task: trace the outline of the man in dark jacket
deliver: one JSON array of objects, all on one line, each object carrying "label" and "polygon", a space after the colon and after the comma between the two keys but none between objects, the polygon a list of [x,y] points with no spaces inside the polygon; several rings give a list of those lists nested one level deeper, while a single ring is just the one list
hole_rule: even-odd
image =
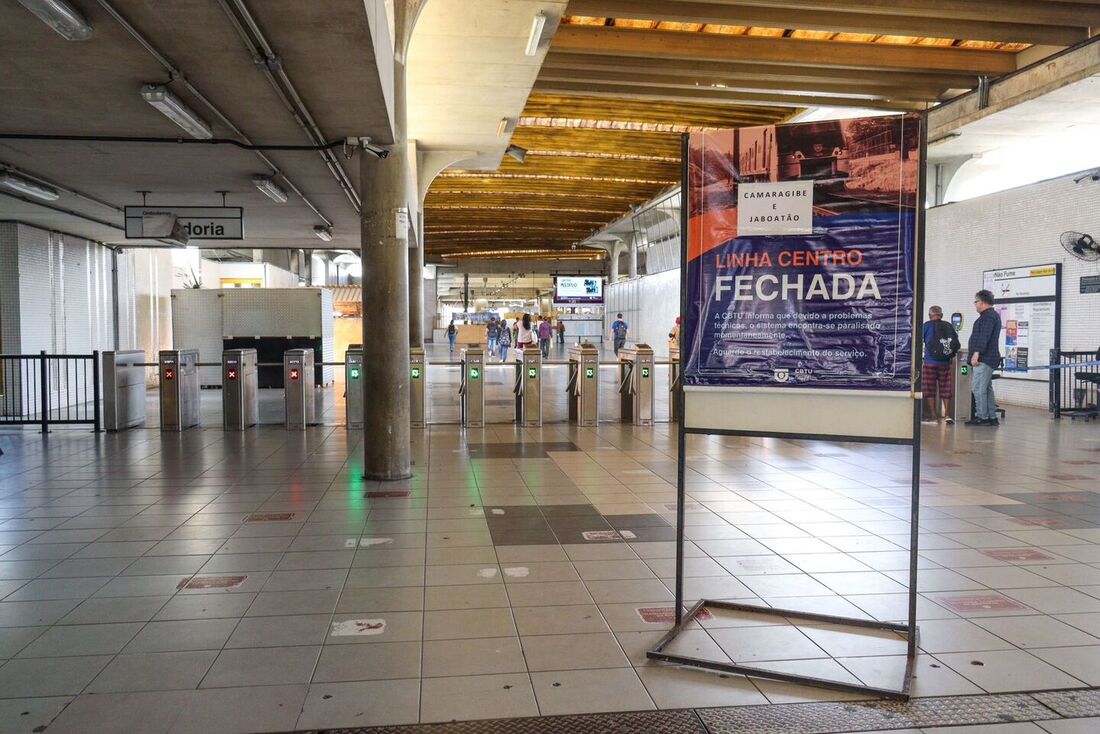
[{"label": "man in dark jacket", "polygon": [[992,383],[993,370],[1000,365],[1001,357],[999,346],[1001,324],[1000,317],[994,307],[994,296],[989,290],[977,291],[974,304],[979,316],[972,329],[968,345],[969,359],[972,370],[971,384],[975,406],[974,415],[967,425],[997,426],[996,403]]}]

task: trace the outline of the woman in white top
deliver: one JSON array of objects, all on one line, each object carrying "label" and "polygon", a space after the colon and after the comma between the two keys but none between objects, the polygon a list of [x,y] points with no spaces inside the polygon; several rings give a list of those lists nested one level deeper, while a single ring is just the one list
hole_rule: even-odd
[{"label": "woman in white top", "polygon": [[530,314],[525,313],[519,325],[517,342],[517,346],[521,349],[525,349],[532,346],[537,346],[537,340],[532,329]]}]

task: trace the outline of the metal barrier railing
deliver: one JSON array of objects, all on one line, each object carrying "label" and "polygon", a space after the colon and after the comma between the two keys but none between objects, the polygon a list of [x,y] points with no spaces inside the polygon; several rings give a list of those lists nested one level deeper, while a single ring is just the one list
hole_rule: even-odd
[{"label": "metal barrier railing", "polygon": [[48,433],[50,425],[90,424],[97,433],[101,430],[100,364],[98,351],[88,354],[48,354],[44,350],[36,355],[0,355],[0,425],[41,425],[41,433]]},{"label": "metal barrier railing", "polygon": [[1100,417],[1100,352],[1050,350],[1050,365],[1055,368],[1050,370],[1050,408],[1056,419],[1066,415],[1072,418],[1081,417],[1090,419]]}]

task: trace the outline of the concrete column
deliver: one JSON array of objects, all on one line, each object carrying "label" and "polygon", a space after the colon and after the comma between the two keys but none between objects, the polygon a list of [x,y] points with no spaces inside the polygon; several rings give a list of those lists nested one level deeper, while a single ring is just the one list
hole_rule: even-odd
[{"label": "concrete column", "polygon": [[407,207],[409,169],[406,142],[406,87],[404,55],[395,60],[394,101],[395,143],[389,150],[389,157],[382,160],[365,151],[360,151],[361,196],[363,203],[361,230],[362,281],[364,317],[363,342],[364,356],[363,377],[372,397],[364,404],[364,478],[379,480],[397,480],[411,476],[409,369],[409,262],[408,231],[397,232],[398,212]]},{"label": "concrete column", "polygon": [[629,277],[633,279],[638,277],[638,251],[635,239],[633,236],[629,236],[626,243],[628,248]]},{"label": "concrete column", "polygon": [[415,247],[409,247],[408,252],[409,300],[409,341],[411,347],[422,347],[424,343],[424,323],[423,319],[424,307],[424,292],[423,271],[424,253],[423,236]]}]

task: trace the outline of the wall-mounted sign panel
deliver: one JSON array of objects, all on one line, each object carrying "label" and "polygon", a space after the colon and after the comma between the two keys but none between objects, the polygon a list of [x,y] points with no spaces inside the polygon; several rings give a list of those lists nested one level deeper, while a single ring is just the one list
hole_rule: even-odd
[{"label": "wall-mounted sign panel", "polygon": [[1007,379],[1024,379],[1044,382],[1049,380],[1049,371],[1028,369],[1049,362],[1051,350],[1059,348],[1060,264],[1053,263],[1032,266],[991,270],[983,272],[983,288],[992,292],[995,299],[995,308],[1001,319],[1000,351],[1004,360],[1002,376]]},{"label": "wall-mounted sign panel", "polygon": [[146,223],[152,221],[160,221],[167,217],[174,217],[183,231],[187,233],[191,240],[243,240],[243,208],[239,207],[146,206],[126,206],[125,211],[125,238],[130,239],[143,239],[158,238],[165,235],[149,232]]}]

